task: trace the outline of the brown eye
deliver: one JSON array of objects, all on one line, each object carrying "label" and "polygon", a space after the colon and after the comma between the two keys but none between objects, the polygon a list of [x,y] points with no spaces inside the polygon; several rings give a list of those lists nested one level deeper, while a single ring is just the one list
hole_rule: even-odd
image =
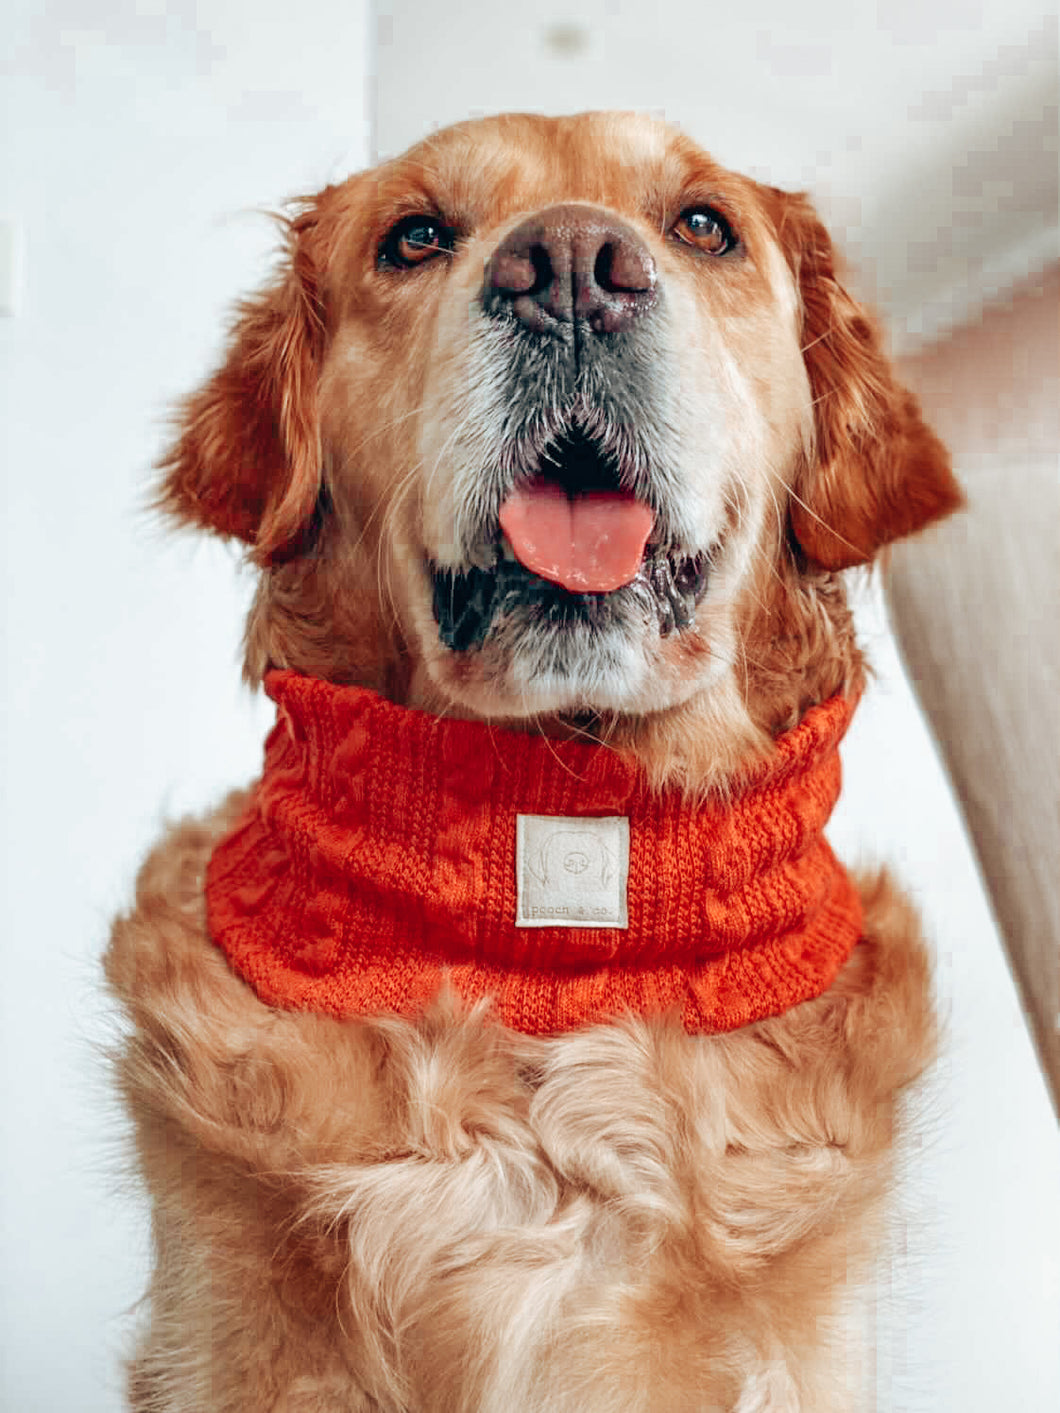
[{"label": "brown eye", "polygon": [[724,255],[736,247],[737,239],[727,219],[711,207],[689,207],[681,215],[673,228],[673,234],[681,241],[709,254],[717,256]]},{"label": "brown eye", "polygon": [[378,252],[378,263],[400,269],[407,269],[422,264],[440,254],[452,252],[455,242],[454,233],[437,218],[420,213],[402,219],[393,226],[384,239]]}]

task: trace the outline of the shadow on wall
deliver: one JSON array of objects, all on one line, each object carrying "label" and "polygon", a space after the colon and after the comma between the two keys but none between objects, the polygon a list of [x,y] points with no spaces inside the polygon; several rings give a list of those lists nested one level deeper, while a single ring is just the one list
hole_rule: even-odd
[{"label": "shadow on wall", "polygon": [[888,582],[892,614],[904,659],[954,780],[1053,1098],[1060,1110],[1060,822],[1056,806],[1060,793],[1060,644],[1055,617],[1060,591],[1056,528],[1060,520],[1060,336],[1056,316],[1060,290],[1059,265],[1007,302],[989,308],[979,321],[906,363],[905,371],[935,425],[947,436],[968,495],[968,511],[932,532],[928,544],[894,550]]}]

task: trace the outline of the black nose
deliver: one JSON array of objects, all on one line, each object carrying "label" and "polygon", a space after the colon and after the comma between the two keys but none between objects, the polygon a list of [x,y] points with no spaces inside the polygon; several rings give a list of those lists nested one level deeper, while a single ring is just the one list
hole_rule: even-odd
[{"label": "black nose", "polygon": [[657,299],[657,269],[645,244],[629,226],[607,211],[578,203],[553,206],[525,220],[503,240],[487,263],[482,303],[489,313],[513,312],[526,327],[538,332],[559,324],[586,323],[596,333],[621,333],[655,306]]}]

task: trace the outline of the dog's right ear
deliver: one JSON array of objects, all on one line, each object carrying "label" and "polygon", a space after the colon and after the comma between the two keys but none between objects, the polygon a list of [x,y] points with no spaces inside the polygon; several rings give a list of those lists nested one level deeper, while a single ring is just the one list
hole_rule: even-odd
[{"label": "dog's right ear", "polygon": [[796,480],[789,514],[793,535],[807,559],[831,571],[869,562],[880,547],[919,530],[959,508],[964,501],[945,448],[924,421],[915,397],[900,384],[883,350],[875,323],[840,284],[831,240],[805,196],[770,189],[775,228],[795,278],[801,302],[803,355],[814,405],[814,450]]},{"label": "dog's right ear", "polygon": [[316,391],[326,335],[321,291],[322,265],[319,217],[323,195],[286,222],[286,255],[275,282],[240,305],[222,367],[179,409],[177,438],[158,466],[164,475],[156,501],[160,509],[180,520],[248,543],[258,564],[271,564],[296,552],[310,525],[321,489],[321,445]]}]

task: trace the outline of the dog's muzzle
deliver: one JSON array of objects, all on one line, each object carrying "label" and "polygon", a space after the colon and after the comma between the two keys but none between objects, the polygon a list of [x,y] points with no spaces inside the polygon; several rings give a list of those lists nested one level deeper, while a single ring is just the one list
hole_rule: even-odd
[{"label": "dog's muzzle", "polygon": [[[443,644],[461,652],[481,646],[494,626],[517,615],[523,627],[553,629],[579,625],[602,630],[616,623],[654,625],[661,637],[689,626],[708,583],[709,553],[675,546],[663,505],[665,497],[637,428],[652,424],[651,356],[660,292],[656,264],[644,241],[615,214],[586,204],[554,205],[522,222],[500,242],[486,266],[480,300],[492,328],[509,331],[510,422],[524,430],[510,433],[502,454],[507,466],[482,473],[496,495],[467,548],[466,566],[432,565],[434,612]],[[550,428],[544,439],[532,429]]]}]

